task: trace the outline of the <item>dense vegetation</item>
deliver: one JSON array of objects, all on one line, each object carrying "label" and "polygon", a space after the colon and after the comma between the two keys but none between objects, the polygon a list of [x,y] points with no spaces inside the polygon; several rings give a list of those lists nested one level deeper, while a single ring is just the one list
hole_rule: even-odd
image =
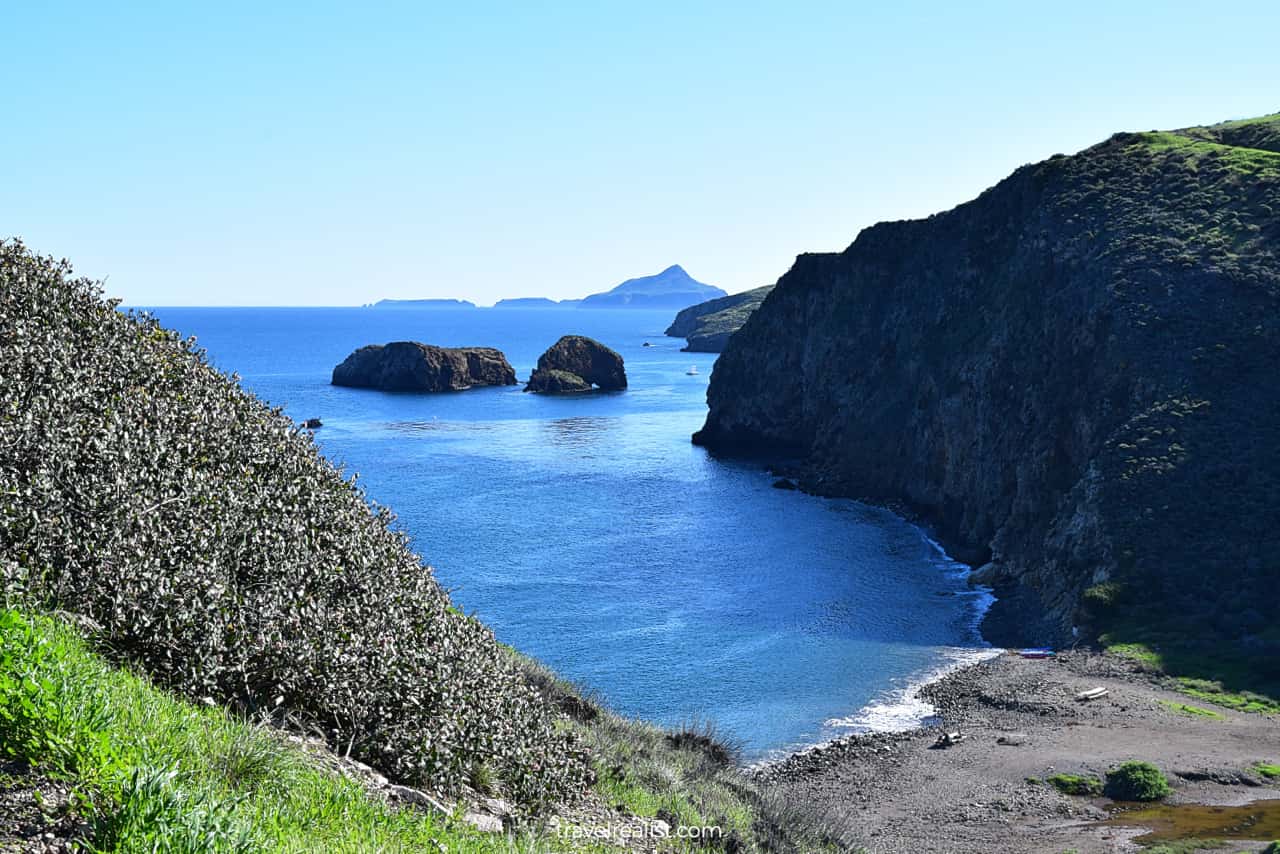
[{"label": "dense vegetation", "polygon": [[0,585],[4,600],[42,609],[64,609],[88,617],[103,645],[181,694],[321,731],[330,744],[404,780],[451,791],[482,779],[529,811],[582,792],[590,775],[584,756],[483,625],[460,614],[381,508],[373,512],[359,488],[321,458],[308,435],[210,367],[192,345],[145,316],[128,316],[100,298],[96,284],[72,278],[68,263],[34,256],[16,241],[0,242]]},{"label": "dense vegetation", "polygon": [[711,413],[697,440],[718,451],[796,457],[802,482],[815,491],[904,504],[930,523],[957,556],[979,567],[998,597],[983,626],[997,644],[1071,643],[1075,637],[1140,651],[1207,699],[1265,710],[1280,690],[1280,372],[1280,114],[1256,119],[1162,133],[1119,134],[1089,150],[1023,167],[975,200],[921,221],[881,223],[863,231],[844,253],[802,255],[720,355],[709,392]]}]

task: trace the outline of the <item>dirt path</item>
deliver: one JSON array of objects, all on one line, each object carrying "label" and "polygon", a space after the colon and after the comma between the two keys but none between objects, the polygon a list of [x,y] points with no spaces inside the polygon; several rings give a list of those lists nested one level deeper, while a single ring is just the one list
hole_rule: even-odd
[{"label": "dirt path", "polygon": [[[844,842],[875,852],[1078,852],[1084,854],[1138,850],[1129,840],[1143,831],[1100,825],[1107,800],[1064,796],[1040,781],[1056,773],[1103,776],[1108,768],[1128,759],[1149,760],[1166,772],[1175,788],[1171,803],[1239,804],[1263,798],[1280,798],[1280,788],[1248,771],[1256,762],[1280,762],[1280,718],[1211,707],[1221,718],[1194,716],[1168,709],[1160,701],[1206,705],[1171,691],[1115,657],[1074,653],[1040,661],[1004,655],[961,671],[927,687],[922,694],[937,706],[947,729],[965,732],[966,740],[949,749],[931,749],[939,729],[853,738],[795,756],[762,772],[794,801],[822,812],[845,828]],[[1076,693],[1098,686],[1108,688],[1108,697],[1089,703],[1075,702]],[[1227,851],[1261,850],[1264,845],[1238,842]]]}]

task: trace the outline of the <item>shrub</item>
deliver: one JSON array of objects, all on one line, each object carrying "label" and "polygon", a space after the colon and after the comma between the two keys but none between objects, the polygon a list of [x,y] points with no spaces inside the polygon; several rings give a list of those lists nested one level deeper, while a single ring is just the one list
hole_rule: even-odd
[{"label": "shrub", "polygon": [[1167,779],[1157,767],[1147,762],[1129,761],[1108,772],[1104,792],[1106,796],[1118,801],[1153,801],[1162,799],[1170,794],[1171,790]]},{"label": "shrub", "polygon": [[395,778],[452,792],[473,779],[492,777],[496,788],[530,810],[581,791],[589,771],[572,737],[557,727],[557,714],[523,679],[486,627],[451,610],[447,595],[392,525],[392,514],[369,503],[360,489],[320,456],[309,435],[208,365],[202,352],[146,315],[121,313],[86,279],[73,279],[69,263],[34,256],[18,241],[0,241],[0,598],[75,612],[95,622],[101,644],[189,698],[211,698],[251,714],[298,721]]}]

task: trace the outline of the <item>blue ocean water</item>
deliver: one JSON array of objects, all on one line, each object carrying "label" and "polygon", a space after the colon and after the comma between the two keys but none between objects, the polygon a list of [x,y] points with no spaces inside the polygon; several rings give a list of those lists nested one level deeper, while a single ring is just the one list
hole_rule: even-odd
[{"label": "blue ocean water", "polygon": [[[497,636],[585,686],[621,712],[669,724],[707,720],[740,741],[748,758],[761,758],[859,729],[907,727],[929,712],[908,690],[922,678],[983,652],[974,623],[987,598],[966,588],[963,567],[948,560],[920,530],[882,509],[771,488],[772,478],[757,466],[717,459],[688,441],[703,420],[714,355],[680,353],[683,340],[662,337],[670,312],[614,310],[446,310],[153,308],[162,324],[197,338],[214,364],[296,419],[323,418],[317,439],[327,457],[358,473],[371,498],[389,507],[460,606],[493,626]],[[524,394],[516,387],[421,396],[329,386],[331,369],[359,345],[409,339],[447,346],[494,346],[502,349],[523,379],[546,347],[568,332],[589,335],[617,349],[625,358],[630,387],[626,392],[564,398]]]}]

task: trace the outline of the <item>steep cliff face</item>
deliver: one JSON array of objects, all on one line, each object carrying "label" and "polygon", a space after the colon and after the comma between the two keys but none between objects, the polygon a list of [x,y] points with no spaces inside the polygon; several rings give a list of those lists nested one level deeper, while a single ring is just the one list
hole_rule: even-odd
[{"label": "steep cliff face", "polygon": [[1280,115],[1264,119],[1162,134],[1122,134],[1077,155],[1026,166],[972,202],[921,221],[885,223],[868,228],[841,254],[802,255],[719,357],[708,394],[711,413],[694,440],[720,452],[801,458],[805,484],[817,492],[904,502],[922,514],[962,558],[979,565],[1000,596],[983,629],[998,644],[1063,641],[1075,625],[1092,634],[1129,621],[1179,616],[1185,628],[1256,645],[1280,642],[1268,620],[1280,601],[1280,283]]}]

